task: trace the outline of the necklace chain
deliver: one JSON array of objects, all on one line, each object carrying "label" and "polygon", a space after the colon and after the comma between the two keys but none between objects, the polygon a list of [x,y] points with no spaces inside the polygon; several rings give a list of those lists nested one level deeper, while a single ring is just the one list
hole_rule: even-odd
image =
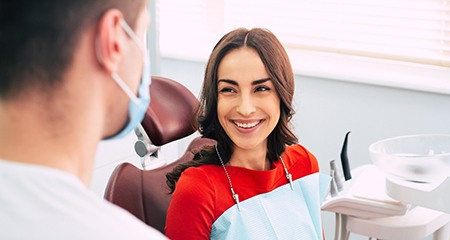
[{"label": "necklace chain", "polygon": [[[217,144],[215,144],[215,148],[216,152],[224,170],[228,180],[230,187],[233,199],[234,199],[237,205],[238,210],[240,211],[239,199],[239,195],[236,193],[235,192],[232,185],[231,179],[226,168],[224,163],[222,159],[218,149]],[[293,190],[292,176],[288,171],[284,162],[280,155],[280,159],[284,169],[286,177],[289,183],[292,190]]]},{"label": "necklace chain", "polygon": [[234,192],[234,191],[230,177],[225,167],[224,163],[218,150],[217,144],[215,144],[215,149],[221,163],[226,174],[230,187],[233,199],[234,199],[237,205],[239,212],[240,210],[239,199],[239,195]]}]

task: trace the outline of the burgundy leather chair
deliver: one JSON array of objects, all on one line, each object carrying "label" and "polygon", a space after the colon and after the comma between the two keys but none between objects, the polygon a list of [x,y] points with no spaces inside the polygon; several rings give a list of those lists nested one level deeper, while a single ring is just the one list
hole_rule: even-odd
[{"label": "burgundy leather chair", "polygon": [[[112,174],[107,185],[105,192],[105,199],[125,209],[147,224],[164,233],[166,214],[171,198],[166,182],[165,174],[173,169],[178,164],[192,160],[194,155],[205,145],[211,145],[215,143],[212,139],[197,137],[190,144],[183,155],[177,160],[167,165],[151,170],[142,170],[129,163],[123,163],[118,165]],[[170,79],[159,77],[152,77],[152,83],[150,89],[151,102],[143,121],[142,126],[149,137],[153,145],[160,146],[187,136],[195,132],[191,119],[198,102],[197,98],[186,88],[182,85]]]}]

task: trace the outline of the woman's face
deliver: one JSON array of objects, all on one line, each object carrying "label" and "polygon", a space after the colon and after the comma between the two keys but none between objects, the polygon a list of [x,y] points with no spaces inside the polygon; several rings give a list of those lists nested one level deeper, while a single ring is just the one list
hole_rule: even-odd
[{"label": "woman's face", "polygon": [[273,84],[257,52],[253,48],[244,47],[230,51],[223,59],[218,66],[218,101],[217,112],[219,121],[221,125],[234,144],[236,148],[247,150],[261,149],[266,151],[267,147],[267,138],[279,121],[280,113],[280,100]]}]

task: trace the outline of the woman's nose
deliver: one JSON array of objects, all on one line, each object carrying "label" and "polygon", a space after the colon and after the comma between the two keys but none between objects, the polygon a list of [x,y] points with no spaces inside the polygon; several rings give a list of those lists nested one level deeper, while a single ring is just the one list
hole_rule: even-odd
[{"label": "woman's nose", "polygon": [[255,101],[251,96],[247,95],[241,95],[240,99],[239,97],[239,102],[236,109],[238,113],[245,117],[249,116],[256,111]]}]

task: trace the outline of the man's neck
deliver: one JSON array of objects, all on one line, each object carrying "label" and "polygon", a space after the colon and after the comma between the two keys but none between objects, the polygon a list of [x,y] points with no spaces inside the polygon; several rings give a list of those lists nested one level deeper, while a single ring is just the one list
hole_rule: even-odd
[{"label": "man's neck", "polygon": [[35,99],[31,96],[26,101],[0,102],[0,158],[11,161],[45,166],[61,170],[75,175],[87,185],[90,184],[96,147],[86,148],[86,146],[96,146],[96,144],[89,143],[81,140],[80,136],[84,131],[70,121],[66,116],[50,111],[54,105],[51,103],[43,103],[41,99]]}]

